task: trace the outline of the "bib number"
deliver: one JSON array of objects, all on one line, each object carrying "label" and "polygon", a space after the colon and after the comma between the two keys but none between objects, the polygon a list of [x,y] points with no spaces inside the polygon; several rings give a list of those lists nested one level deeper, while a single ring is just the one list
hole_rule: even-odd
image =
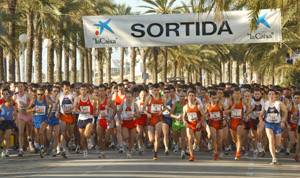
[{"label": "bib number", "polygon": [[220,112],[211,112],[210,115],[212,120],[217,120],[221,119]]},{"label": "bib number", "polygon": [[187,113],[188,121],[190,121],[190,122],[198,120],[197,113],[193,112],[194,113]]},{"label": "bib number", "polygon": [[131,111],[125,111],[125,116],[124,120],[132,120],[133,118],[133,112]]},{"label": "bib number", "polygon": [[83,114],[90,114],[90,106],[81,106],[80,109],[80,113]]},{"label": "bib number", "polygon": [[151,113],[157,113],[161,112],[161,104],[152,104],[151,107]]},{"label": "bib number", "polygon": [[279,123],[280,121],[280,119],[279,114],[275,113],[270,113],[268,114],[267,115],[267,122],[272,123]]},{"label": "bib number", "polygon": [[45,115],[46,113],[46,106],[36,106],[35,115]]},{"label": "bib number", "polygon": [[240,109],[233,109],[231,113],[231,117],[234,118],[241,118],[242,116],[242,110]]},{"label": "bib number", "polygon": [[64,104],[62,107],[62,108],[65,114],[66,113],[71,113],[72,111],[72,106],[73,108],[72,104]]}]

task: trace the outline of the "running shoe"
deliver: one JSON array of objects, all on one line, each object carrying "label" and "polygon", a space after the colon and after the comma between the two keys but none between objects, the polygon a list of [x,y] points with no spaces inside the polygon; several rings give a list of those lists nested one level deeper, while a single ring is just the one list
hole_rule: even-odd
[{"label": "running shoe", "polygon": [[119,152],[120,153],[124,153],[124,151],[123,147],[119,147],[118,153]]},{"label": "running shoe", "polygon": [[236,153],[235,160],[240,160],[241,158],[241,154],[240,153]]},{"label": "running shoe", "polygon": [[248,153],[246,151],[243,155],[243,159],[247,159],[248,157]]},{"label": "running shoe", "polygon": [[83,159],[87,159],[87,158],[88,153],[86,149],[84,152],[83,150],[83,156],[82,157]]},{"label": "running shoe", "polygon": [[41,152],[39,151],[41,150],[37,147],[35,147],[35,153]]},{"label": "running shoe", "polygon": [[264,149],[263,149],[261,153],[261,156],[264,157],[265,157],[266,153]]},{"label": "running shoe", "polygon": [[212,150],[212,140],[210,138],[208,141],[208,146],[207,147],[209,151]]},{"label": "running shoe", "polygon": [[40,149],[40,157],[43,158],[45,157],[46,151],[43,147]]},{"label": "running shoe", "polygon": [[143,153],[143,148],[141,147],[137,149],[139,150],[138,151],[139,155],[142,155]]},{"label": "running shoe", "polygon": [[51,153],[52,157],[56,157],[56,153],[55,152],[57,151],[53,150]]},{"label": "running shoe", "polygon": [[1,157],[5,157],[5,152],[4,149],[1,153]]},{"label": "running shoe", "polygon": [[95,149],[97,150],[95,151],[98,155],[100,152],[100,150],[98,145],[96,145]]},{"label": "running shoe", "polygon": [[294,158],[295,162],[299,162],[299,160],[298,155],[295,155]]},{"label": "running shoe", "polygon": [[50,155],[51,154],[51,150],[49,149],[47,149],[46,154],[46,155]]},{"label": "running shoe", "polygon": [[153,156],[153,160],[158,160],[158,157],[157,156]]},{"label": "running shoe", "polygon": [[19,157],[23,157],[24,155],[24,154],[23,150],[19,150],[18,155]]},{"label": "running shoe", "polygon": [[177,152],[179,151],[177,143],[174,147],[174,150],[172,151]]},{"label": "running shoe", "polygon": [[259,151],[255,150],[253,152],[253,160],[256,160],[257,158],[258,152]]},{"label": "running shoe", "polygon": [[224,157],[224,153],[222,151],[219,156],[219,159],[223,159]]},{"label": "running shoe", "polygon": [[76,150],[76,154],[79,154],[80,152],[80,145],[77,145],[75,152]]},{"label": "running shoe", "polygon": [[214,153],[214,157],[213,160],[215,160],[215,161],[219,159],[218,153]]},{"label": "running shoe", "polygon": [[61,152],[61,156],[64,158],[68,158],[64,150]]},{"label": "running shoe", "polygon": [[167,148],[165,151],[165,155],[168,156],[169,154],[169,150]]},{"label": "running shoe", "polygon": [[65,153],[66,151],[66,155],[70,155],[69,149],[66,149]]},{"label": "running shoe", "polygon": [[258,152],[261,153],[263,151],[262,146],[260,142],[257,143]]},{"label": "running shoe", "polygon": [[287,155],[290,155],[290,151],[287,147],[286,152],[285,154]]},{"label": "running shoe", "polygon": [[5,157],[9,157],[9,151],[7,149],[5,152]]},{"label": "running shoe", "polygon": [[273,161],[269,164],[272,165],[278,165],[279,164],[277,160],[277,158],[271,160]]},{"label": "running shoe", "polygon": [[132,157],[130,153],[127,153],[127,159],[132,159]]},{"label": "running shoe", "polygon": [[185,152],[183,150],[181,153],[181,159],[185,159]]},{"label": "running shoe", "polygon": [[223,154],[228,155],[229,153],[229,152],[227,148],[225,148],[225,153]]},{"label": "running shoe", "polygon": [[194,155],[191,155],[189,161],[194,161]]}]

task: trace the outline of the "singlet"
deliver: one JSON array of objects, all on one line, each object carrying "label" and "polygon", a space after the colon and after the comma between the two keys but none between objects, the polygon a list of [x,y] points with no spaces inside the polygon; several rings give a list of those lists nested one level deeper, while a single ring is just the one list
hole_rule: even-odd
[{"label": "singlet", "polygon": [[201,115],[199,112],[197,103],[194,107],[195,108],[191,108],[187,103],[186,107],[187,105],[187,114],[188,122],[191,123],[196,123],[200,121]]},{"label": "singlet", "polygon": [[[140,103],[142,102],[139,100],[137,100],[137,104],[139,108],[140,114],[145,114],[143,111],[143,109],[144,103]],[[146,107],[146,109],[147,109],[147,108]]]},{"label": "singlet", "polygon": [[[52,118],[56,118],[55,114],[56,112],[55,107],[54,106],[56,102],[53,100],[52,99],[50,96],[49,99],[53,104],[52,113]],[[60,107],[58,105],[58,111]]]},{"label": "singlet", "polygon": [[264,107],[266,114],[266,122],[271,123],[279,123],[281,122],[280,109],[280,101],[275,101],[274,107],[273,105],[272,108],[269,104],[269,102],[268,100],[265,104],[265,109]]},{"label": "singlet", "polygon": [[49,119],[47,118],[48,112],[48,107],[46,101],[46,99],[43,99],[42,103],[39,103],[37,98],[36,100],[35,98],[35,102],[34,107],[38,108],[33,112],[34,115],[32,116],[36,119]]},{"label": "singlet", "polygon": [[219,104],[215,104],[217,105],[214,107],[210,104],[212,103],[209,104],[209,108],[208,110],[209,114],[208,115],[209,119],[214,120],[219,120],[223,119],[223,112],[220,107]]},{"label": "singlet", "polygon": [[6,121],[13,120],[13,108],[14,110],[13,105],[12,107],[11,105],[9,110],[7,110],[4,103],[2,106],[1,114],[1,118],[2,116]]},{"label": "singlet", "polygon": [[153,117],[157,117],[158,115],[162,110],[162,104],[163,106],[162,102],[162,99],[160,95],[158,100],[155,100],[153,96],[151,96],[151,100],[149,110],[150,114],[151,113]]},{"label": "singlet", "polygon": [[[242,101],[241,99],[238,105],[235,105],[235,107],[231,112],[231,118],[239,119],[243,119],[243,114],[244,116],[243,110],[243,108],[244,110]],[[232,106],[235,104],[233,100],[232,102]]]},{"label": "singlet", "polygon": [[167,106],[168,110],[166,110],[163,112],[163,116],[164,115],[168,117],[170,117],[170,113],[172,106],[172,97],[169,101],[169,102],[166,103],[166,108]]},{"label": "singlet", "polygon": [[126,99],[123,103],[123,109],[121,115],[121,119],[124,120],[130,120],[134,119],[133,113],[134,111],[134,104],[133,100],[132,103],[130,107],[127,106]]},{"label": "singlet", "polygon": [[[181,106],[179,101],[176,101],[175,105],[176,105],[174,112],[174,113],[176,116],[183,115],[183,107],[185,106]],[[175,119],[176,122],[183,122],[183,121],[179,119]]]},{"label": "singlet", "polygon": [[17,97],[16,100],[17,98],[18,109],[23,109],[23,110],[27,109],[29,102],[27,96],[27,95],[25,92],[24,94],[21,98],[18,93],[16,96]]},{"label": "singlet", "polygon": [[79,115],[78,119],[81,120],[86,120],[92,118],[93,118],[93,106],[90,98],[88,95],[86,101],[83,101],[81,96],[79,96],[78,107],[79,111]]},{"label": "singlet", "polygon": [[118,111],[121,104],[122,103],[125,101],[126,97],[126,96],[125,94],[123,98],[120,98],[118,92],[116,92],[115,95],[115,103],[117,107],[117,109]]},{"label": "singlet", "polygon": [[63,114],[72,114],[73,106],[72,95],[69,91],[69,94],[66,96],[65,97],[62,91],[59,96],[60,104],[59,102],[60,106],[60,112]]},{"label": "singlet", "polygon": [[108,97],[106,97],[104,102],[101,104],[100,105],[100,115],[99,115],[101,119],[108,119],[109,117],[109,109],[107,105],[107,101]]},{"label": "singlet", "polygon": [[261,99],[259,104],[255,104],[257,103],[255,101],[252,97],[250,106],[251,108],[254,103],[255,105],[255,107],[252,111],[252,117],[250,118],[254,119],[258,119],[258,118],[261,112],[262,108],[262,107],[264,103],[263,99]]},{"label": "singlet", "polygon": [[293,104],[292,105],[291,110],[288,110],[288,122],[293,123],[293,124],[297,123],[297,120],[294,120],[292,117],[295,110],[295,108]]}]

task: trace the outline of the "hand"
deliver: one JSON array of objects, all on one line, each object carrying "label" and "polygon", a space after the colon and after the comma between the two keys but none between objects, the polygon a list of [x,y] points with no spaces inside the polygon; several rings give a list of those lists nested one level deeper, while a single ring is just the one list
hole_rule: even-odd
[{"label": "hand", "polygon": [[151,119],[152,117],[153,116],[149,113],[146,114],[148,119]]},{"label": "hand", "polygon": [[56,112],[55,115],[56,118],[59,118],[59,112]]},{"label": "hand", "polygon": [[285,128],[285,124],[282,122],[281,121],[280,126],[283,128]]},{"label": "hand", "polygon": [[3,121],[5,120],[4,117],[0,117],[0,120]]},{"label": "hand", "polygon": [[252,106],[252,110],[256,109],[255,108],[255,104],[253,102]]},{"label": "hand", "polygon": [[48,119],[49,119],[53,116],[52,115],[50,112],[48,115]]},{"label": "hand", "polygon": [[223,126],[227,125],[226,124],[226,120],[223,120]]},{"label": "hand", "polygon": [[248,122],[249,120],[248,116],[245,116],[245,122]]},{"label": "hand", "polygon": [[199,122],[196,124],[196,128],[200,128],[201,126],[201,122]]},{"label": "hand", "polygon": [[290,131],[291,131],[291,127],[288,123],[287,125],[287,129]]},{"label": "hand", "polygon": [[232,105],[231,110],[231,111],[235,109],[235,105],[236,104]]}]

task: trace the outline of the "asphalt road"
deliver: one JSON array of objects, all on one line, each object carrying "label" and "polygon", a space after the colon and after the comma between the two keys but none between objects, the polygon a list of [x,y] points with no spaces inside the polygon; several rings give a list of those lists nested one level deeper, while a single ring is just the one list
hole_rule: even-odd
[{"label": "asphalt road", "polygon": [[71,154],[69,158],[65,159],[59,156],[54,158],[50,156],[41,159],[38,154],[33,154],[21,158],[16,156],[16,154],[11,154],[9,158],[0,158],[0,177],[119,177],[181,177],[179,178],[188,177],[226,177],[230,178],[234,177],[238,178],[242,177],[285,178],[300,177],[300,163],[293,162],[293,156],[286,156],[282,153],[278,157],[280,165],[273,166],[269,165],[271,158],[269,154],[263,158],[259,157],[257,160],[245,159],[234,161],[234,152],[230,152],[230,154],[225,156],[222,160],[212,161],[212,152],[209,153],[202,151],[195,153],[195,162],[188,162],[188,156],[185,160],[180,159],[180,153],[175,153],[171,152],[169,156],[165,156],[162,149],[159,153],[159,160],[155,161],[152,160],[152,153],[150,149],[143,155],[134,154],[132,159],[127,159],[125,154],[118,153],[114,150],[108,150],[106,159],[97,159],[98,154],[93,151],[89,151],[88,159],[83,160],[81,154]]}]

